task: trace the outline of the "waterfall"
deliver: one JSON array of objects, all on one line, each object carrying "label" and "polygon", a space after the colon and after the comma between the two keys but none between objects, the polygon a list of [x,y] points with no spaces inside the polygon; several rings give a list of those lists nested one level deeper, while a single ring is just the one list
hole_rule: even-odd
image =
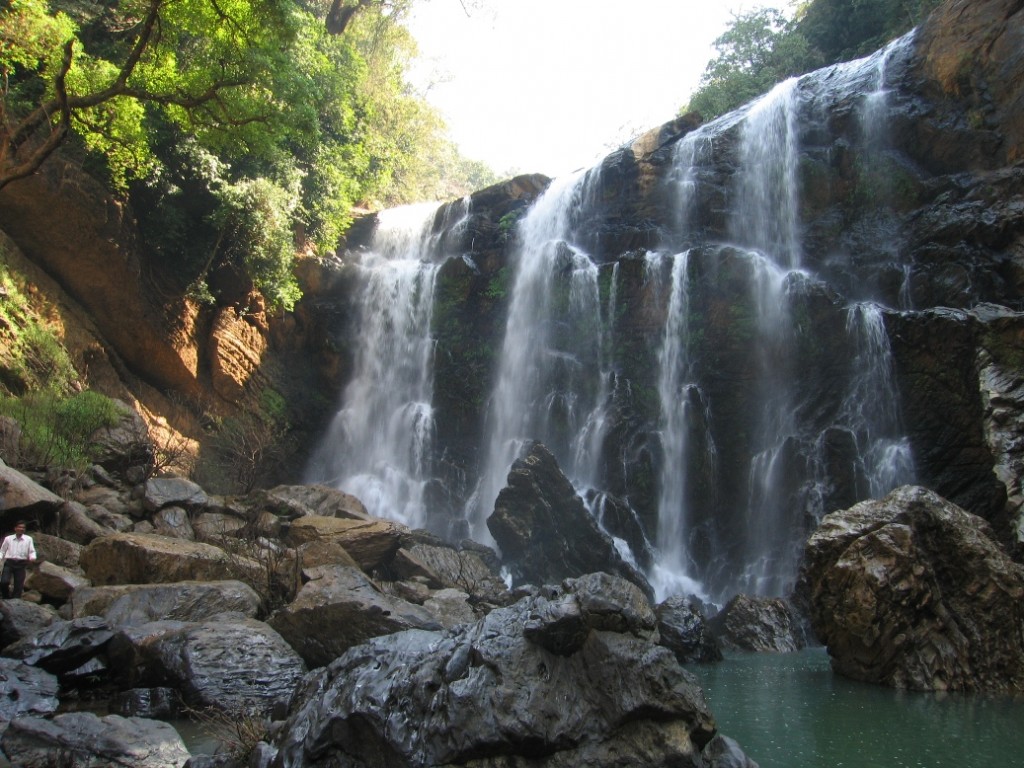
[{"label": "waterfall", "polygon": [[879,498],[900,485],[911,482],[914,476],[913,462],[908,439],[903,433],[899,405],[899,395],[895,382],[890,344],[885,328],[882,310],[876,304],[860,303],[847,308],[846,330],[853,342],[854,357],[848,391],[844,399],[840,420],[857,437],[859,452],[864,461],[864,468],[871,498]]},{"label": "waterfall", "polygon": [[[374,515],[398,521],[417,528],[425,523],[424,490],[430,478],[431,446],[434,430],[432,402],[433,389],[432,370],[433,343],[430,333],[435,277],[445,253],[431,229],[439,206],[435,203],[381,211],[370,248],[361,254],[355,267],[360,287],[355,326],[350,335],[355,342],[353,375],[343,394],[340,407],[307,472],[307,482],[326,482],[358,497]],[[465,204],[454,208],[464,216]]]},{"label": "waterfall", "polygon": [[491,541],[485,524],[500,490],[505,485],[509,467],[527,441],[540,440],[550,449],[576,487],[590,483],[596,475],[597,447],[600,442],[609,375],[601,359],[603,347],[598,268],[579,244],[574,222],[587,203],[588,186],[596,182],[596,170],[556,179],[519,223],[513,287],[495,387],[490,400],[483,467],[478,487],[466,506],[471,535],[479,541]]}]

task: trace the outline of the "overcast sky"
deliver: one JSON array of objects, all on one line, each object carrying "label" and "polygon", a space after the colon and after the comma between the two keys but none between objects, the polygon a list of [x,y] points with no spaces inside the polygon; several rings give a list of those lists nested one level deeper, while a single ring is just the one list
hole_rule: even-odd
[{"label": "overcast sky", "polygon": [[413,78],[447,120],[451,135],[466,156],[484,161],[497,172],[540,172],[554,177],[591,164],[627,139],[671,119],[696,87],[707,62],[714,52],[711,43],[724,31],[734,12],[750,10],[765,5],[786,6],[785,2],[694,0],[488,0],[466,1],[468,16],[459,0],[419,0],[407,24],[420,45],[421,59]]}]

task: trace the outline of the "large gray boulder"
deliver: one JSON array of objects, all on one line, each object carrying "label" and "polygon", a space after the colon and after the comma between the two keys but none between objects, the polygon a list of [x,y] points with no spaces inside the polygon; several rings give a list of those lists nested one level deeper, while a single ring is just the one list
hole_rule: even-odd
[{"label": "large gray boulder", "polygon": [[798,589],[809,610],[813,629],[828,648],[834,669],[847,677],[902,688],[917,690],[1001,691],[1024,690],[1024,567],[1012,561],[994,541],[988,523],[922,487],[905,486],[876,501],[867,501],[827,516],[808,541]]},{"label": "large gray boulder", "polygon": [[194,707],[216,707],[229,713],[240,714],[265,711],[281,700],[287,700],[306,671],[304,661],[278,633],[265,623],[236,615],[226,614],[200,623],[164,621],[122,628],[111,643],[109,651],[112,666],[117,668],[121,683],[127,688],[169,686],[180,691],[185,702]]},{"label": "large gray boulder", "polygon": [[290,546],[297,547],[316,541],[325,541],[340,544],[365,572],[370,573],[375,569],[388,564],[399,549],[402,535],[407,529],[397,523],[380,519],[354,519],[309,515],[293,521],[289,527],[285,540]]},{"label": "large gray boulder", "polygon": [[413,628],[440,629],[440,625],[434,614],[420,606],[382,592],[359,570],[351,567],[327,565],[308,569],[309,579],[292,602],[277,611],[268,619],[268,624],[280,633],[311,667],[324,666],[352,647],[374,637]]},{"label": "large gray boulder", "polygon": [[40,605],[21,599],[12,599],[8,600],[0,600],[0,649],[27,637],[33,636],[60,619],[59,615],[53,607],[46,605]]},{"label": "large gray boulder", "polygon": [[77,668],[98,658],[102,659],[102,655],[113,634],[108,624],[99,617],[85,617],[68,621],[56,621],[33,635],[27,636],[4,649],[5,655],[22,660],[27,663],[61,676],[73,673]]},{"label": "large gray boulder", "polygon": [[463,765],[477,768],[522,765],[547,768],[577,766],[705,766],[701,752],[715,734],[715,725],[696,680],[678,664],[671,652],[647,639],[657,623],[642,593],[634,586],[603,575],[547,588],[508,607],[496,609],[479,622],[444,632],[413,630],[375,639],[352,649],[328,667],[302,683],[280,735],[274,768],[343,768],[372,765],[402,767]]},{"label": "large gray boulder", "polygon": [[604,533],[585,507],[583,501],[559,467],[556,459],[544,445],[535,442],[530,445],[524,456],[514,461],[508,476],[508,485],[499,493],[493,514],[487,519],[487,525],[502,553],[502,561],[512,574],[513,585],[557,583],[565,579],[599,571],[604,571],[624,578],[640,586],[649,597],[654,593],[642,574],[619,554],[611,537]]},{"label": "large gray boulder", "polygon": [[14,768],[32,768],[53,765],[69,768],[129,767],[136,768],[179,768],[191,757],[179,734],[171,725],[159,721],[108,715],[102,718],[90,712],[72,712],[58,715],[49,720],[35,717],[23,717],[13,720],[4,734],[0,745]]},{"label": "large gray boulder", "polygon": [[658,620],[660,644],[673,651],[680,663],[720,661],[723,657],[720,645],[699,609],[683,596],[671,596],[657,606],[655,610]]},{"label": "large gray boulder", "polygon": [[17,520],[22,519],[34,521],[42,528],[49,528],[65,502],[61,497],[41,486],[20,472],[8,466],[0,459],[0,524],[4,531],[9,531]]},{"label": "large gray boulder", "polygon": [[370,518],[366,509],[358,498],[342,491],[322,485],[311,485],[293,486],[281,485],[268,490],[257,491],[250,496],[257,507],[289,520],[306,516],[334,517],[365,520]]},{"label": "large gray boulder", "polygon": [[70,601],[74,618],[91,615],[104,617],[111,626],[137,625],[164,619],[198,622],[226,612],[236,612],[251,618],[256,616],[260,607],[260,598],[251,587],[239,580],[208,582],[195,581],[150,585],[122,585],[79,588],[73,594]]}]

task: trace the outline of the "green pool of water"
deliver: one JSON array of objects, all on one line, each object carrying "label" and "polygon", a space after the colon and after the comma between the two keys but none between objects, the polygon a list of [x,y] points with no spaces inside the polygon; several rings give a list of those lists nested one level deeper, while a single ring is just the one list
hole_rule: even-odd
[{"label": "green pool of water", "polygon": [[1024,766],[1024,696],[909,693],[852,681],[832,673],[825,649],[812,649],[793,654],[737,654],[718,664],[687,667],[699,678],[721,731],[739,742],[745,752],[763,768],[991,768],[995,766]]}]

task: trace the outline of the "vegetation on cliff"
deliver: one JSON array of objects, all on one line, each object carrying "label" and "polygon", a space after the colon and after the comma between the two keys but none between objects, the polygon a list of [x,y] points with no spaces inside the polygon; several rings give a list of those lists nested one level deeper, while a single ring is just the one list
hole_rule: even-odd
[{"label": "vegetation on cliff", "polygon": [[57,0],[11,0],[0,27],[0,73],[5,84],[0,99],[0,188],[35,172],[58,148],[75,154],[117,194],[130,197],[151,250],[179,287],[192,286],[194,296],[208,297],[207,276],[225,264],[248,276],[275,306],[290,308],[299,294],[290,269],[295,243],[332,250],[358,204],[392,204],[468,191],[491,181],[491,171],[458,155],[438,114],[408,88],[404,73],[416,50],[401,21],[412,1],[357,2],[341,27],[323,23],[340,9],[320,0],[296,3],[291,0],[125,0],[97,5]]},{"label": "vegetation on cliff", "polygon": [[795,15],[791,19],[776,9],[762,8],[737,14],[728,30],[713,43],[718,54],[707,65],[699,88],[680,112],[696,112],[709,119],[722,115],[767,92],[777,83],[823,66],[865,55],[881,47],[888,41],[908,31],[922,21],[940,0],[806,0],[797,4]]}]

